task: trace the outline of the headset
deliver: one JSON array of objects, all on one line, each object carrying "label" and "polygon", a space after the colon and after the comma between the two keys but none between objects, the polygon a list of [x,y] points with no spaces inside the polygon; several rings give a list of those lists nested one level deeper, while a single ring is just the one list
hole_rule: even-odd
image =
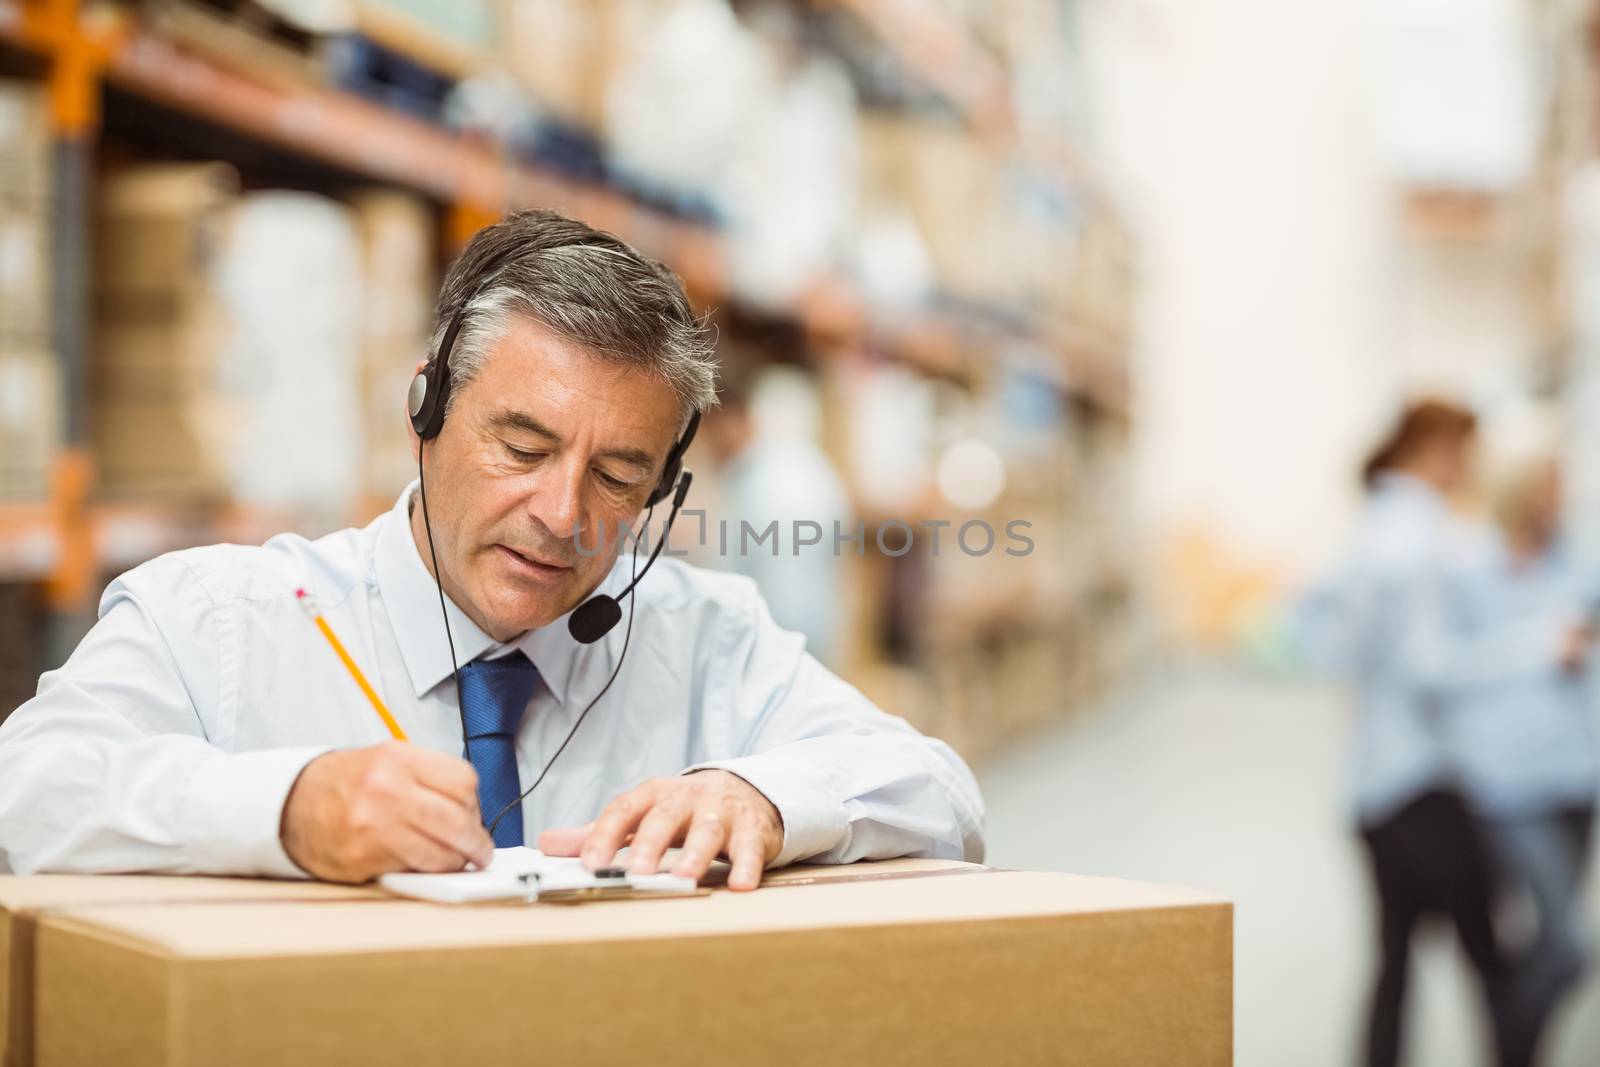
[{"label": "headset", "polygon": [[[433,440],[442,431],[451,389],[449,358],[456,338],[462,326],[467,308],[476,296],[476,292],[453,316],[441,340],[438,353],[414,376],[408,391],[407,405],[413,428],[423,442]],[[661,477],[647,500],[647,506],[654,506],[674,491],[680,479],[683,458],[695,435],[700,421],[700,414],[697,410],[691,417],[685,429],[668,454]]]},{"label": "headset", "polygon": [[[652,508],[670,495],[675,498],[662,537],[644,568],[617,597],[599,593],[582,603],[569,618],[569,631],[576,640],[586,644],[600,640],[620,619],[619,598],[631,595],[634,587],[655,561],[688,492],[693,473],[683,468],[683,459],[696,434],[701,416],[698,410],[692,414],[684,430],[667,455],[662,474],[646,500],[646,508]],[[423,443],[436,438],[443,428],[451,391],[449,358],[472,301],[497,279],[517,250],[513,247],[483,268],[483,280],[453,314],[434,356],[412,379],[408,392],[407,405],[413,429]],[[423,490],[424,520],[432,542]],[[421,480],[421,449],[419,445],[419,484]]]},{"label": "headset", "polygon": [[[632,575],[629,583],[617,596],[597,592],[578,606],[568,617],[568,631],[578,642],[589,645],[603,638],[621,619],[620,598],[629,597],[629,620],[623,646],[616,665],[605,686],[583,709],[573,727],[531,786],[497,813],[487,827],[491,837],[499,821],[537,788],[592,709],[606,693],[619,674],[631,636],[635,588],[660,555],[692,483],[692,472],[683,468],[683,458],[698,429],[701,414],[696,410],[668,453],[661,476],[646,501],[646,531],[655,505],[672,495],[672,504],[663,532],[641,571],[637,565],[639,538],[634,538]],[[470,763],[470,745],[460,687],[460,672],[453,643],[428,512],[422,457],[424,445],[442,432],[451,392],[450,356],[471,304],[499,278],[519,250],[514,245],[482,266],[481,280],[452,315],[435,354],[413,378],[408,389],[407,407],[413,429],[419,437],[418,459],[419,491],[426,533],[448,643],[462,721],[464,751]],[[589,242],[572,242],[580,246]]]}]

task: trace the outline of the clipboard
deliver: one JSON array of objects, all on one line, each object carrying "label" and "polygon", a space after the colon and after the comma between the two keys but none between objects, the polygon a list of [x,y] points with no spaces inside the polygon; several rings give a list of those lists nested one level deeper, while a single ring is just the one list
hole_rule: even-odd
[{"label": "clipboard", "polygon": [[586,870],[577,858],[546,856],[534,849],[519,847],[497,849],[489,868],[442,874],[392,873],[379,877],[379,886],[395,895],[437,903],[460,904],[495,902],[519,902],[580,903],[585,901],[642,898],[652,899],[707,895],[711,890],[699,886],[695,880],[666,873],[635,875],[615,866],[594,871]]}]

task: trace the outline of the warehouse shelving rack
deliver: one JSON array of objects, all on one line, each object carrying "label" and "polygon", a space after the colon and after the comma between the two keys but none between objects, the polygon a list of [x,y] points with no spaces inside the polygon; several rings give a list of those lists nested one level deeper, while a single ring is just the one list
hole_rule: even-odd
[{"label": "warehouse shelving rack", "polygon": [[[61,364],[66,436],[47,501],[0,506],[0,580],[42,581],[52,619],[48,656],[58,661],[89,619],[99,576],[174,547],[215,540],[259,541],[276,532],[268,517],[234,513],[207,519],[203,527],[152,508],[97,502],[87,442],[87,361],[93,181],[108,91],[246,140],[271,153],[422,194],[443,207],[445,244],[454,247],[507,210],[530,206],[556,207],[612,231],[671,265],[703,308],[732,302],[722,238],[713,227],[674,218],[616,191],[513,161],[493,143],[463,137],[343,91],[285,78],[190,50],[152,30],[79,0],[0,0],[0,58],[7,69],[31,68],[47,86],[53,147],[53,348]],[[972,373],[990,348],[1020,334],[1059,353],[1062,387],[1077,401],[1115,419],[1126,419],[1126,369],[1118,340],[1074,323],[994,322],[956,310],[881,317],[845,278],[823,281],[786,312],[821,352],[867,347],[935,376],[959,379]],[[850,5],[954,104],[981,137],[1009,137],[1004,81],[952,22],[917,14],[912,5]],[[1062,175],[1090,201],[1098,199],[1090,179],[1066,163]]]}]

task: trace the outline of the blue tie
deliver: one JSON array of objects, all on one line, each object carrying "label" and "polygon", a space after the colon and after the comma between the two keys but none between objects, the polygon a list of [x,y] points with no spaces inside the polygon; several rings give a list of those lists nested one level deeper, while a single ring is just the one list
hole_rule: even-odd
[{"label": "blue tie", "polygon": [[[515,735],[539,677],[536,666],[518,651],[500,659],[471,662],[460,670],[462,712],[467,735],[469,759],[478,774],[478,800],[486,828],[500,811],[519,797],[521,790],[515,750]],[[524,829],[520,805],[501,816],[493,836],[496,848],[523,845]]]}]

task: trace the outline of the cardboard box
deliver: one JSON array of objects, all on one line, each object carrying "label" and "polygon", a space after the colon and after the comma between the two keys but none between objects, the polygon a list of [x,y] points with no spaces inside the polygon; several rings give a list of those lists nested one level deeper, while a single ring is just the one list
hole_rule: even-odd
[{"label": "cardboard box", "polygon": [[1231,904],[1195,891],[1068,875],[1010,872],[956,865],[883,875],[861,866],[745,894],[717,891],[705,897],[581,905],[440,906],[406,901],[277,902],[148,906],[91,906],[57,909],[39,921],[34,948],[37,1063],[42,1067],[115,1062],[128,1065],[585,1062],[704,1065],[730,1051],[738,1062],[1208,1064],[1231,1063]]},{"label": "cardboard box", "polygon": [[386,507],[416,475],[403,399],[417,361],[426,357],[435,295],[438,227],[433,209],[422,199],[402,192],[374,191],[352,196],[351,207],[361,248],[363,274],[360,369],[360,393],[362,429],[361,493],[376,507]]},{"label": "cardboard box", "polygon": [[1004,303],[1014,297],[1023,284],[1023,268],[1014,245],[1004,244],[1010,235],[1005,214],[1013,194],[1007,189],[1005,157],[960,124],[949,120],[866,113],[860,127],[862,157],[860,199],[868,208],[888,206],[908,212],[916,223],[941,286],[966,298]]},{"label": "cardboard box", "polygon": [[321,883],[209,877],[170,877],[135,875],[43,875],[39,876],[0,876],[0,1063],[7,1067],[29,1067],[34,1061],[34,976],[38,922],[56,909],[91,906],[154,907],[181,903],[192,907],[204,903],[298,900],[302,901],[367,900],[384,898],[380,890]]},{"label": "cardboard box", "polygon": [[51,291],[50,216],[48,202],[42,198],[18,198],[0,191],[0,343],[22,342],[44,347],[50,340]]},{"label": "cardboard box", "polygon": [[239,187],[237,171],[221,163],[136,165],[107,175],[100,184],[96,258],[96,289],[102,293],[165,293],[208,289]]},{"label": "cardboard box", "polygon": [[212,500],[226,496],[228,447],[238,420],[220,386],[219,354],[227,329],[215,282],[218,257],[225,242],[229,215],[237,196],[238,174],[223,164],[163,164],[133,167],[110,175],[101,183],[95,261],[95,335],[89,370],[90,422],[101,491],[110,497]]},{"label": "cardboard box", "polygon": [[187,404],[99,404],[94,408],[92,424],[100,491],[110,500],[153,498],[200,504],[220,504],[229,498],[228,473],[225,462],[234,424],[229,409],[217,401],[199,401]]},{"label": "cardboard box", "polygon": [[539,108],[558,119],[594,131],[604,130],[609,92],[621,69],[638,60],[662,19],[674,9],[675,0],[495,0],[493,6],[498,60],[527,89]]},{"label": "cardboard box", "polygon": [[42,81],[0,78],[0,193],[43,194],[49,189],[51,142],[48,119],[48,104]]},{"label": "cardboard box", "polygon": [[[0,876],[0,1067],[32,1067],[35,1061],[34,1027],[35,1011],[36,929],[41,918],[53,912],[86,907],[146,908],[179,905],[298,901],[395,901],[394,897],[377,887],[356,887],[312,882],[192,876],[124,875]],[[983,870],[979,867],[936,860],[904,859],[878,863],[841,866],[796,866],[767,873],[767,885],[797,885],[832,880],[856,881],[917,876],[954,867]],[[715,883],[726,877],[727,865],[715,863],[706,883]]]},{"label": "cardboard box", "polygon": [[611,2],[597,3],[593,0],[496,0],[495,14],[498,25],[499,58],[516,79],[530,92],[539,106],[564,121],[598,128],[604,112],[604,77],[602,69],[602,47],[606,9]]},{"label": "cardboard box", "polygon": [[51,468],[59,448],[62,434],[60,369],[54,357],[45,352],[11,350],[0,341],[0,500],[44,500],[48,494]]}]

